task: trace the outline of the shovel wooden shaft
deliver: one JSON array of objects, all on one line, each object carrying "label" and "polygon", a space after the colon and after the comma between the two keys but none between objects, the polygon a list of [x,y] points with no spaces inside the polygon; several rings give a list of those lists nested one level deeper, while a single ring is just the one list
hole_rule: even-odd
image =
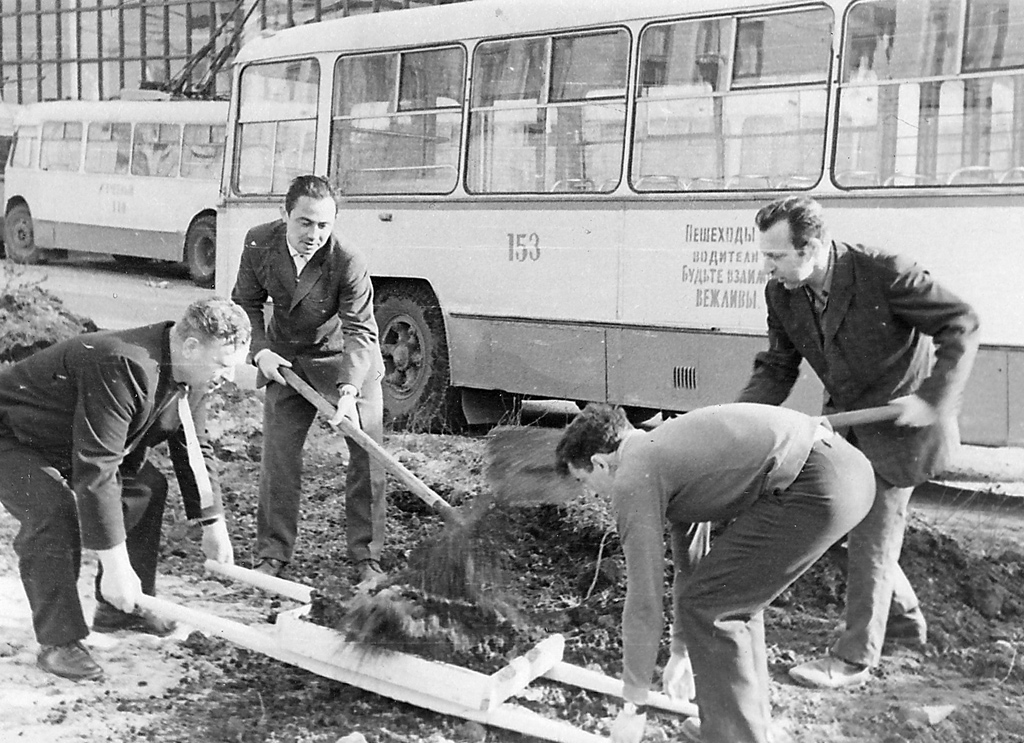
[{"label": "shovel wooden shaft", "polygon": [[[456,510],[361,429],[346,419],[342,419],[338,427],[345,436],[353,440],[390,473],[402,482],[412,492],[433,508],[441,513],[446,519],[461,520]],[[278,369],[290,386],[328,418],[333,418],[336,408],[311,386],[286,366]]]},{"label": "shovel wooden shaft", "polygon": [[902,411],[901,406],[889,404],[884,406],[874,407],[851,411],[841,412],[823,416],[833,428],[873,423],[892,420],[898,417]]}]

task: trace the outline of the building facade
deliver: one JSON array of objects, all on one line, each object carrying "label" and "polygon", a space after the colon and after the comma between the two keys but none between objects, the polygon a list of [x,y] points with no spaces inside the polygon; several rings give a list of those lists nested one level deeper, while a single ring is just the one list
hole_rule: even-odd
[{"label": "building facade", "polygon": [[101,100],[112,98],[128,89],[173,87],[176,91],[206,97],[226,97],[230,88],[229,59],[248,35],[267,29],[281,28],[347,15],[446,3],[453,0],[1,0],[0,5],[0,100],[18,104],[60,99]]}]

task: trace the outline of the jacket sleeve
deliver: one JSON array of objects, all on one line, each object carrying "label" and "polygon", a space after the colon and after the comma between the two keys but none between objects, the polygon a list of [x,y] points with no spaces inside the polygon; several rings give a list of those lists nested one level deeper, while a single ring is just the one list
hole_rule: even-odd
[{"label": "jacket sleeve", "polygon": [[257,265],[260,251],[255,247],[256,240],[251,230],[246,236],[235,284],[231,294],[232,300],[243,308],[249,319],[252,329],[252,336],[249,353],[250,362],[258,352],[269,346],[264,315],[264,308],[269,295],[267,289],[260,280]]},{"label": "jacket sleeve", "polygon": [[379,337],[374,312],[373,289],[365,259],[358,253],[354,253],[339,286],[337,313],[341,323],[344,345],[344,358],[339,370],[337,385],[350,384],[360,389],[374,365],[378,352]]},{"label": "jacket sleeve", "polygon": [[83,548],[94,550],[109,549],[125,541],[126,533],[122,512],[121,482],[118,470],[124,456],[131,422],[143,413],[142,406],[150,396],[145,381],[148,377],[127,359],[120,357],[101,357],[86,353],[78,370],[80,390],[72,424],[72,472],[71,485],[76,497]]},{"label": "jacket sleeve", "polygon": [[887,265],[889,272],[888,297],[891,311],[895,317],[931,337],[935,348],[935,362],[930,374],[915,393],[940,411],[953,412],[959,411],[963,392],[979,346],[979,319],[973,308],[953,293],[936,283],[928,272],[912,261],[900,256],[893,256],[892,262]]},{"label": "jacket sleeve", "polygon": [[207,396],[203,395],[194,403],[190,405],[204,464],[212,486],[213,503],[204,508],[196,481],[196,476],[189,461],[185,432],[180,425],[168,439],[168,446],[175,474],[178,481],[187,520],[192,520],[222,515],[224,511],[219,478],[219,469],[208,434],[206,425],[207,409],[206,404]]},{"label": "jacket sleeve", "polygon": [[790,393],[798,378],[802,357],[783,326],[774,308],[769,285],[765,289],[766,304],[768,308],[767,318],[768,334],[768,350],[758,353],[755,357],[752,375],[736,401],[777,405],[782,404]]}]

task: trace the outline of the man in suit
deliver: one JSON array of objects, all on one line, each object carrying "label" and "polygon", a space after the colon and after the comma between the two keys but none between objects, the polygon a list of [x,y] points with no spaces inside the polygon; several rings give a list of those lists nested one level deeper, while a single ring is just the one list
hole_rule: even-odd
[{"label": "man in suit", "polygon": [[[252,362],[258,367],[257,385],[266,385],[262,453],[257,520],[256,570],[278,576],[293,557],[297,535],[301,487],[302,448],[317,409],[288,385],[278,369],[289,367],[338,407],[332,424],[348,419],[379,443],[383,441],[383,401],[381,383],[384,369],[373,306],[373,289],[364,257],[333,234],[338,207],[328,180],[312,175],[296,177],[285,196],[283,219],[254,227],[247,233],[232,298],[246,310],[253,324]],[[350,456],[346,480],[346,513],[348,549],[359,583],[379,580],[383,575],[379,562],[384,538],[386,511],[385,472],[353,440],[347,440]],[[274,303],[268,325],[264,323],[264,306],[269,297]]]},{"label": "man in suit", "polygon": [[[644,706],[651,683],[664,624],[664,532],[670,531],[674,567],[671,657],[663,672],[663,688],[670,697],[689,698],[695,690],[700,714],[700,729],[684,729],[683,735],[710,743],[766,743],[780,738],[770,725],[769,679],[763,609],[868,512],[875,492],[871,467],[866,458],[819,419],[780,407],[736,403],[703,408],[669,420],[649,432],[631,428],[622,410],[592,403],[568,426],[555,451],[558,468],[609,500],[626,559],[626,598],[623,613],[623,708],[610,730],[613,743],[640,743],[645,723]],[[707,549],[707,522],[728,520],[729,524]]]},{"label": "man in suit", "polygon": [[233,563],[233,553],[223,515],[220,492],[205,437],[205,394],[213,381],[229,377],[245,358],[250,334],[249,320],[239,307],[224,299],[207,299],[190,305],[181,320],[116,332],[88,333],[54,345],[0,372],[0,502],[21,523],[14,544],[40,650],[37,663],[43,670],[75,680],[100,678],[104,673],[81,642],[89,633],[77,590],[82,548],[96,550],[99,560],[93,628],[98,631],[135,630],[166,635],[174,626],[151,615],[133,613],[139,594],[154,595],[163,512],[168,486],[165,478],[147,458],[148,448],[167,440],[188,519],[203,525],[202,542],[206,557],[225,563]]},{"label": "man in suit", "polygon": [[893,403],[901,409],[896,421],[852,427],[847,436],[873,463],[878,491],[870,514],[847,536],[848,578],[845,630],[827,657],[796,666],[789,674],[801,684],[829,689],[866,682],[886,639],[918,646],[926,641],[926,623],[914,591],[898,563],[912,488],[944,469],[959,443],[957,420],[963,392],[978,346],[978,317],[970,306],[934,281],[928,272],[910,259],[871,248],[832,241],[827,230],[820,205],[806,196],[783,198],[763,207],[756,216],[768,280],[766,294],[769,349],[756,356],[753,373],[739,401],[779,404],[786,399],[798,376],[801,359],[806,359],[822,381],[828,396],[826,412],[852,410]]}]

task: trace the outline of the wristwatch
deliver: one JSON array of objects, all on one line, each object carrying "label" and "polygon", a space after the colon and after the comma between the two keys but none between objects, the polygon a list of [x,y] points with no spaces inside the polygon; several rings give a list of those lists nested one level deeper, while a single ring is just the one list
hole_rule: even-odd
[{"label": "wristwatch", "polygon": [[345,384],[339,387],[339,396],[342,397],[348,396],[353,397],[358,397],[358,389],[354,386],[350,384]]},{"label": "wristwatch", "polygon": [[646,714],[646,705],[638,705],[632,702],[626,701],[623,706],[623,710],[626,715],[642,715]]}]

